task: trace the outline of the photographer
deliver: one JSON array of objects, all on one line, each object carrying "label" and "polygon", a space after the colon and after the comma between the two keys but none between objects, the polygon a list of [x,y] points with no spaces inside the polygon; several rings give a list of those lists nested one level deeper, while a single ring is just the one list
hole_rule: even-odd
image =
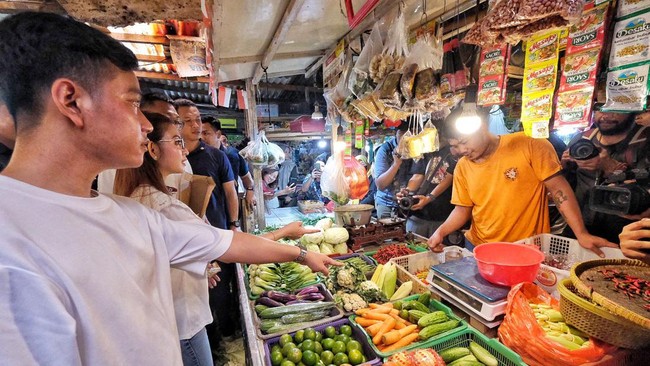
[{"label": "photographer", "polygon": [[[618,236],[624,226],[631,223],[633,219],[637,219],[650,216],[650,211],[638,212],[631,215],[621,211],[617,214],[606,213],[595,210],[590,206],[590,198],[594,193],[594,187],[612,177],[614,172],[628,171],[637,168],[646,169],[650,167],[648,163],[648,141],[647,136],[649,131],[646,127],[635,124],[635,114],[603,112],[595,106],[594,119],[594,128],[583,133],[576,137],[569,143],[569,147],[562,156],[562,165],[568,174],[575,174],[575,193],[581,208],[586,227],[592,234],[603,237],[612,242],[619,243]],[[563,235],[572,236],[572,232],[568,228]]]}]

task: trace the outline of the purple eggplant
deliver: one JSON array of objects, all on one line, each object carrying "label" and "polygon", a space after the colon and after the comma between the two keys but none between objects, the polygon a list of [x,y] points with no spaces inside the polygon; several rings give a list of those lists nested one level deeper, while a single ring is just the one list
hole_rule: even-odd
[{"label": "purple eggplant", "polygon": [[277,291],[268,291],[267,296],[268,297],[274,300],[284,303],[290,301],[297,300],[296,295],[288,294],[283,292]]},{"label": "purple eggplant", "polygon": [[324,295],[323,295],[320,293],[309,293],[307,294],[298,296],[299,301],[300,300],[312,301],[320,301],[324,300]]},{"label": "purple eggplant", "polygon": [[317,293],[319,292],[319,288],[317,286],[313,285],[304,288],[299,291],[296,295],[300,297],[300,296],[312,293]]},{"label": "purple eggplant", "polygon": [[258,304],[264,305],[269,307],[273,307],[284,306],[284,304],[268,297],[264,296],[265,297],[260,297],[257,301]]}]

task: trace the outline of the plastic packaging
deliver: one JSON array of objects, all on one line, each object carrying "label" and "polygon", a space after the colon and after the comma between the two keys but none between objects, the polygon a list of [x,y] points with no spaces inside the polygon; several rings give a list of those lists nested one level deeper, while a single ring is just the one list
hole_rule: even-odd
[{"label": "plastic packaging", "polygon": [[[379,21],[373,27],[371,32],[360,54],[355,63],[348,81],[348,86],[351,92],[359,99],[374,89],[374,83],[372,79],[373,70],[370,68],[373,57],[381,54],[383,47],[383,43],[379,26]],[[378,72],[375,68],[374,73]]]},{"label": "plastic packaging", "polygon": [[620,21],[615,24],[610,55],[609,64],[610,69],[647,62],[650,54],[650,17],[650,13],[646,13],[635,17]]},{"label": "plastic packaging", "polygon": [[321,180],[321,188],[323,196],[328,197],[337,204],[342,205],[349,203],[349,187],[345,178],[345,168],[342,150],[335,150],[334,155],[328,158],[327,162],[322,171]]},{"label": "plastic packaging", "polygon": [[518,13],[516,18],[522,20],[535,20],[550,17],[555,15],[559,15],[572,23],[576,21],[581,16],[585,1],[583,0],[522,0]]},{"label": "plastic packaging", "polygon": [[649,65],[642,65],[640,66],[632,67],[610,72],[607,75],[606,102],[603,106],[601,110],[608,111],[632,112],[645,110],[648,92],[648,87]]},{"label": "plastic packaging", "polygon": [[349,157],[345,157],[344,162],[345,170],[345,178],[348,184],[349,190],[349,197],[352,199],[361,199],[365,197],[369,190],[369,182],[366,169],[354,158]]}]

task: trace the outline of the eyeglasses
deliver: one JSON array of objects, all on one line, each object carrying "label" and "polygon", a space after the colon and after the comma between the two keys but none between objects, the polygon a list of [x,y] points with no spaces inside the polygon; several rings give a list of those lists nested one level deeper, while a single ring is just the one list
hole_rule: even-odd
[{"label": "eyeglasses", "polygon": [[185,147],[185,143],[183,139],[181,138],[176,138],[174,139],[160,140],[157,142],[172,142],[178,147],[182,149],[186,148]]}]

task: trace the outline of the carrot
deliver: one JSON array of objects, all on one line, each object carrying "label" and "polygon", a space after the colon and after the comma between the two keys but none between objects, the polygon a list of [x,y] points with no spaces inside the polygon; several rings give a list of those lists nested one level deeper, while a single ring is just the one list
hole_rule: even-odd
[{"label": "carrot", "polygon": [[402,329],[406,327],[406,324],[402,322],[398,322],[396,321],[395,329],[399,330]]},{"label": "carrot", "polygon": [[398,341],[392,344],[385,348],[382,352],[390,352],[401,348],[407,346],[413,342],[418,338],[419,334],[414,332],[409,334],[402,338]]},{"label": "carrot", "polygon": [[396,320],[391,317],[388,317],[384,322],[382,326],[375,336],[373,338],[373,343],[376,345],[380,344],[381,340],[381,337],[387,332],[393,329],[396,324]]},{"label": "carrot", "polygon": [[399,315],[399,311],[396,309],[392,309],[389,313],[389,314],[394,315]]},{"label": "carrot", "polygon": [[373,309],[382,308],[388,308],[393,309],[393,304],[391,303],[378,304],[376,303],[371,303],[370,302],[369,307]]},{"label": "carrot", "polygon": [[366,313],[372,309],[368,308],[361,308],[363,309],[359,309],[356,311],[355,312],[356,315],[362,316]]},{"label": "carrot", "polygon": [[367,312],[372,312],[377,313],[386,314],[390,313],[394,309],[386,307],[375,307],[370,310]]},{"label": "carrot", "polygon": [[404,319],[395,314],[389,314],[389,316],[393,318],[399,323],[403,323],[407,325],[409,325],[411,324]]},{"label": "carrot", "polygon": [[391,317],[390,315],[379,313],[368,311],[370,312],[365,313],[363,317],[367,319],[375,320],[379,320],[383,321]]},{"label": "carrot", "polygon": [[367,327],[374,324],[379,323],[381,323],[381,320],[365,319],[367,318],[360,317],[356,317],[355,320],[357,323],[363,327]]},{"label": "carrot", "polygon": [[388,345],[395,343],[412,332],[417,329],[417,325],[411,325],[398,330],[394,330],[386,333],[382,336],[382,340],[383,344]]},{"label": "carrot", "polygon": [[378,323],[371,325],[365,328],[369,335],[370,334],[372,336],[376,335],[382,326],[383,324],[383,322],[379,321]]}]

